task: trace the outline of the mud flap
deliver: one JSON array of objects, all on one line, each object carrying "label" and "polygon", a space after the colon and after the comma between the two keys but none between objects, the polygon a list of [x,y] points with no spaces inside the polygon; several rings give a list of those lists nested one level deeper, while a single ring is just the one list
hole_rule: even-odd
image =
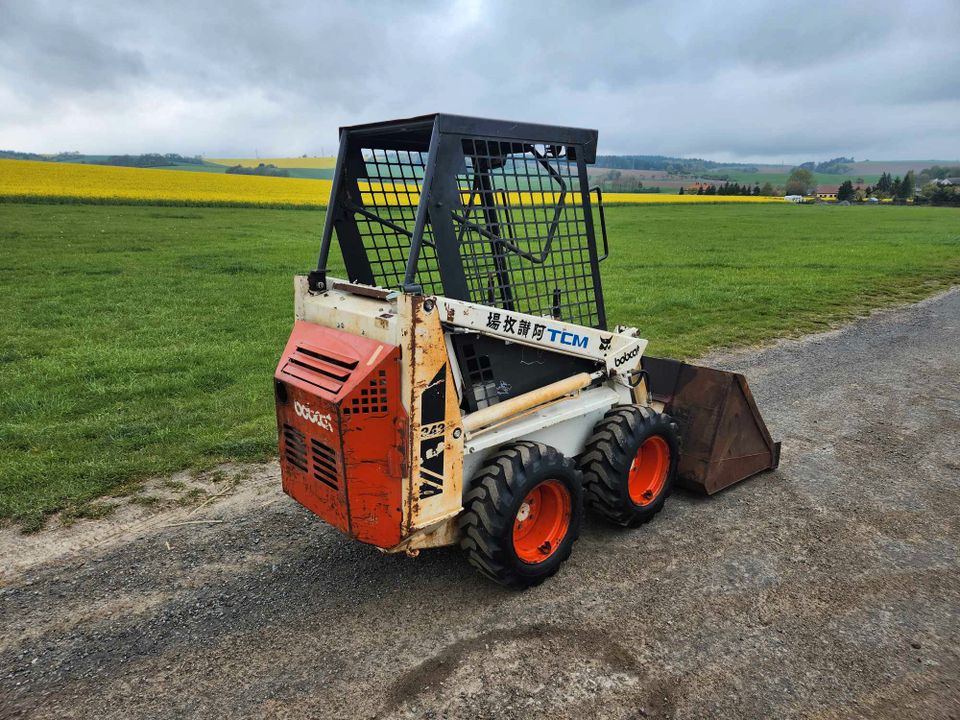
[{"label": "mud flap", "polygon": [[644,356],[642,366],[648,377],[649,391],[653,400],[664,404],[664,410],[678,422],[681,436],[681,455],[678,468],[679,483],[689,489],[711,494],[765,470],[776,468],[779,464],[780,442],[773,442],[743,375],[689,364],[674,360]]}]

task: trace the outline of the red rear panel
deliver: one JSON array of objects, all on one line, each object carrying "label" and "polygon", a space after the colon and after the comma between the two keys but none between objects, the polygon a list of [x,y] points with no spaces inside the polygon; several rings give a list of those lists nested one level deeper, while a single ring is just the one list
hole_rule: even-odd
[{"label": "red rear panel", "polygon": [[408,420],[400,399],[399,347],[298,320],[275,372],[280,460],[284,491],[332,525],[356,539],[388,549],[401,541],[401,488],[406,466],[405,441]]}]

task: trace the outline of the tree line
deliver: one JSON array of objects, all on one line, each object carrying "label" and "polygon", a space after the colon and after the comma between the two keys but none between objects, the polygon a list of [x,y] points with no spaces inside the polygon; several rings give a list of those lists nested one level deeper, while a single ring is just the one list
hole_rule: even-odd
[{"label": "tree line", "polygon": [[113,155],[104,160],[93,161],[93,164],[127,167],[147,168],[156,167],[164,167],[174,165],[187,164],[202,165],[204,161],[200,156],[187,157],[174,153],[161,154],[155,153],[148,153],[137,155]]},{"label": "tree line", "polygon": [[918,179],[921,189],[916,199],[919,202],[935,205],[960,206],[960,184],[942,184],[938,182],[951,178],[960,178],[960,166],[950,166],[942,167],[937,165],[923,169],[919,174]]},{"label": "tree line", "polygon": [[61,152],[54,155],[43,155],[35,153],[13,151],[11,150],[0,150],[0,159],[25,160],[52,162],[77,162],[82,157],[79,152]]},{"label": "tree line", "polygon": [[[710,196],[714,195],[729,196],[747,196],[774,195],[775,191],[769,182],[765,184],[763,188],[757,183],[751,187],[749,184],[744,184],[724,182],[722,185],[698,185],[695,195],[706,195]],[[681,186],[678,194],[683,195],[688,193],[685,188]]]},{"label": "tree line", "polygon": [[864,191],[866,197],[891,198],[901,200],[905,200],[913,197],[915,193],[916,181],[914,172],[910,169],[902,179],[898,176],[894,179],[890,173],[883,172],[875,186],[868,186]]},{"label": "tree line", "polygon": [[960,166],[941,166],[936,165],[921,170],[917,178],[918,184],[922,186],[936,180],[941,180],[949,178],[960,178]]},{"label": "tree line", "polygon": [[813,162],[813,161],[802,163],[799,167],[813,172],[817,172],[825,174],[845,174],[849,169],[849,164],[854,162],[854,159],[840,156],[820,163]]},{"label": "tree line", "polygon": [[[874,198],[882,200],[906,201],[911,200],[916,203],[927,204],[960,206],[960,184],[940,184],[935,181],[950,178],[960,178],[960,167],[948,167],[934,166],[922,170],[916,175],[912,169],[901,178],[888,172],[882,173],[876,184],[860,189],[849,179],[840,184],[837,194],[837,202],[854,202]],[[808,195],[816,191],[815,178],[808,168],[798,167],[793,169],[785,187],[787,195]]]},{"label": "tree line", "polygon": [[258,176],[281,177],[289,177],[289,171],[271,164],[260,163],[255,167],[249,167],[238,165],[229,167],[224,171],[227,174],[254,175]]},{"label": "tree line", "polygon": [[736,168],[745,172],[757,172],[756,166],[734,163],[724,163],[695,158],[689,159],[655,155],[601,155],[596,158],[595,167],[625,170],[644,170],[663,171],[673,175],[701,175],[706,171],[718,168]]},{"label": "tree line", "polygon": [[84,155],[78,152],[62,152],[51,155],[46,155],[6,150],[0,150],[0,159],[6,159],[27,160],[49,162],[66,162],[140,168],[162,167],[183,164],[202,165],[204,162],[201,156],[184,156],[174,153],[161,154],[157,153],[150,153],[135,155],[112,155],[105,158],[98,156]]}]

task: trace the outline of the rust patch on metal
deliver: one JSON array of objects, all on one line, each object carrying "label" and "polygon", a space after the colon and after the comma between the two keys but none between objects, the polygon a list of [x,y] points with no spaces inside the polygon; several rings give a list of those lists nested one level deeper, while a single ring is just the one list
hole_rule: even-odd
[{"label": "rust patch on metal", "polygon": [[333,289],[353,294],[380,300],[386,300],[390,297],[391,291],[376,287],[338,281],[332,284]]},{"label": "rust patch on metal", "polygon": [[420,303],[418,297],[405,295],[400,299],[408,301],[410,312],[410,327],[401,331],[406,333],[402,347],[402,372],[408,376],[411,398],[410,405],[410,422],[405,442],[407,462],[405,477],[407,481],[406,501],[403,514],[403,534],[407,537],[412,531],[414,519],[419,515],[419,502],[416,490],[415,473],[416,462],[414,454],[415,448],[414,435],[418,428],[416,417],[416,400],[418,396],[416,382],[416,373],[417,327],[420,322]]},{"label": "rust patch on metal", "polygon": [[413,532],[460,510],[462,502],[462,469],[463,435],[453,437],[454,430],[460,426],[461,417],[458,398],[439,314],[426,309],[425,304],[433,300],[414,295],[411,300],[411,336],[407,341],[411,350],[409,365],[405,362],[405,371],[410,373],[411,400],[410,409],[410,460],[409,531]]}]

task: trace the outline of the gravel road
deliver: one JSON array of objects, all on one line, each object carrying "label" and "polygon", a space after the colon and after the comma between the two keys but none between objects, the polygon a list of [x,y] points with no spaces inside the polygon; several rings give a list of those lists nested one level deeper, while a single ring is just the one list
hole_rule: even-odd
[{"label": "gravel road", "polygon": [[474,575],[454,549],[423,553],[419,558],[393,557],[348,541],[279,493],[275,465],[262,466],[236,493],[188,517],[223,522],[186,524],[184,512],[109,531],[109,524],[73,532],[74,544],[46,553],[41,545],[63,543],[54,530],[29,539],[8,532],[0,544],[5,570],[0,591],[0,718],[391,717],[959,718],[960,699],[960,289],[921,304],[872,316],[844,329],[759,351],[712,357],[711,362],[746,372],[769,427],[783,442],[782,467],[707,499],[678,493],[651,525],[625,532],[589,520],[569,562],[549,583],[521,594],[502,590]]}]

